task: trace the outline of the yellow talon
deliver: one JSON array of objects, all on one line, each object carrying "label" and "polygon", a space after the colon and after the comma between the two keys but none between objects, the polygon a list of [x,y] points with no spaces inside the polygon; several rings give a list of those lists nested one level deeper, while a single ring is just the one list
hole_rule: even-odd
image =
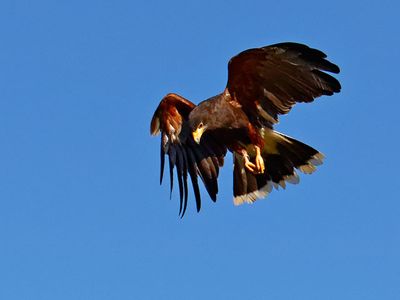
[{"label": "yellow talon", "polygon": [[256,170],[258,174],[260,174],[264,173],[265,169],[264,161],[261,155],[261,151],[260,147],[256,146],[255,145],[256,155],[255,161],[256,163]]},{"label": "yellow talon", "polygon": [[245,149],[244,148],[241,152],[242,156],[243,156],[244,164],[245,168],[249,171],[253,173],[256,167],[257,166],[250,161],[250,157]]}]

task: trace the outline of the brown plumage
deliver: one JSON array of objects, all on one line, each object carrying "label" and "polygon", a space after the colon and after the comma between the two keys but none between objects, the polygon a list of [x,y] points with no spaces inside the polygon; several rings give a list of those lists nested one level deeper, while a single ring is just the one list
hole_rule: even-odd
[{"label": "brown plumage", "polygon": [[162,181],[165,153],[169,157],[171,192],[173,187],[173,170],[176,166],[180,198],[180,215],[183,216],[186,210],[188,197],[187,176],[190,175],[196,201],[197,211],[201,210],[201,201],[197,177],[201,178],[212,200],[216,201],[218,190],[217,177],[228,149],[234,156],[234,204],[250,203],[268,194],[273,186],[285,188],[286,182],[298,183],[297,169],[305,173],[312,173],[317,165],[322,163],[323,155],[311,147],[273,130],[273,125],[278,122],[279,115],[288,113],[296,102],[310,102],[322,95],[332,95],[340,91],[341,87],[339,81],[323,71],[339,73],[339,67],[328,61],[324,53],[301,44],[293,43],[282,43],[244,51],[231,59],[228,65],[228,81],[225,90],[220,94],[202,102],[197,106],[188,100],[176,94],[169,94],[163,98],[155,112],[151,122],[151,134],[155,135],[161,132],[161,167],[160,182]]}]

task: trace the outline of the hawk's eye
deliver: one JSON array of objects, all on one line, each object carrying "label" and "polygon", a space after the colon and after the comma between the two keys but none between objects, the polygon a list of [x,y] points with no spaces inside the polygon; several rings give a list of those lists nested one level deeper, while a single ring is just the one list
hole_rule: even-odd
[{"label": "hawk's eye", "polygon": [[198,125],[198,129],[201,129],[203,127],[203,123],[202,122]]}]

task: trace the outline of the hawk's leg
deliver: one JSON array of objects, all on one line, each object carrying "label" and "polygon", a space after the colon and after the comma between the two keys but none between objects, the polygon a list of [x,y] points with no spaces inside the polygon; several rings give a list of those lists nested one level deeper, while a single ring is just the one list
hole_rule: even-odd
[{"label": "hawk's leg", "polygon": [[246,169],[253,173],[255,173],[256,165],[254,164],[250,161],[250,157],[245,149],[242,149],[241,152],[242,155],[244,160],[244,164]]},{"label": "hawk's leg", "polygon": [[265,166],[264,161],[261,154],[261,150],[264,146],[264,141],[258,129],[257,129],[250,123],[249,122],[247,127],[248,131],[248,134],[256,153],[255,162],[255,170],[252,172],[255,174],[260,174],[264,173],[265,169]]},{"label": "hawk's leg", "polygon": [[261,155],[261,152],[260,147],[256,146],[254,146],[256,151],[256,156],[255,160],[256,172],[253,173],[257,173],[260,174],[264,173],[265,169],[264,161]]}]

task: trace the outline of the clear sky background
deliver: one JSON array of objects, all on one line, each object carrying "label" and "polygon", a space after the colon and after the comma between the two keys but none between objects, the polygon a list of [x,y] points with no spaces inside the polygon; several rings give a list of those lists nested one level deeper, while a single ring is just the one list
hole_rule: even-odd
[{"label": "clear sky background", "polygon": [[[399,178],[399,66],[400,43],[399,4],[395,1],[99,1],[3,1],[0,7],[0,299],[391,299],[400,299],[400,198],[398,194]],[[278,130],[302,140],[326,154],[326,162],[314,175],[301,177],[301,183],[284,191],[274,191],[267,199],[235,208],[232,203],[232,162],[229,156],[220,178],[219,202],[213,204],[204,191],[202,213],[196,214],[192,193],[185,219],[178,218],[179,203],[176,189],[169,201],[168,183],[159,187],[159,139],[149,136],[150,117],[161,99],[167,92],[177,92],[196,103],[222,91],[226,83],[228,59],[240,51],[283,41],[298,41],[323,50],[341,69],[342,94],[321,98],[312,104],[296,106],[289,115],[282,117]]]}]

